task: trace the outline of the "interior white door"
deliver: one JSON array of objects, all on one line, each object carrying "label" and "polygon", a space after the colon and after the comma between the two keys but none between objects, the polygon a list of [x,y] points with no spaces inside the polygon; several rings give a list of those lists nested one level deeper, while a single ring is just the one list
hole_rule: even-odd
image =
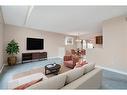
[{"label": "interior white door", "polygon": [[59,49],[59,57],[62,58],[63,58],[63,57],[65,54],[65,47],[59,47],[58,51]]}]

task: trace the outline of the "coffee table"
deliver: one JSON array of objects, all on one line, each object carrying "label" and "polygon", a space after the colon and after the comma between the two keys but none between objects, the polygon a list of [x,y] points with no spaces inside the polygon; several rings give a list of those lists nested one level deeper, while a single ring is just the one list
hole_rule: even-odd
[{"label": "coffee table", "polygon": [[[49,64],[45,66],[45,75],[53,74],[57,75],[61,67],[61,65],[57,64],[53,63],[55,64]],[[47,71],[48,71],[48,72],[47,73]]]}]

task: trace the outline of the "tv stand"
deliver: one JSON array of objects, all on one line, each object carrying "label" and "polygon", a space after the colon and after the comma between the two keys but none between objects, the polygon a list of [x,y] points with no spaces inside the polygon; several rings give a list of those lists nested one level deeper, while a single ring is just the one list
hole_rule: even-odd
[{"label": "tv stand", "polygon": [[31,62],[36,60],[40,61],[38,60],[43,60],[47,59],[47,52],[33,52],[31,53],[22,53],[22,63],[29,62]]}]

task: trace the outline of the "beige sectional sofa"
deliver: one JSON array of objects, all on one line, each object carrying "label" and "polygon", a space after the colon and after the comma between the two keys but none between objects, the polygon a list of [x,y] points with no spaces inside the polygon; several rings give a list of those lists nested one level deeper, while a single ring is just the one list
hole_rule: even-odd
[{"label": "beige sectional sofa", "polygon": [[92,64],[88,64],[78,68],[73,69],[64,73],[57,75],[46,80],[42,81],[27,88],[28,89],[41,89],[39,90],[44,89],[99,89],[101,87],[102,77],[102,70],[99,68],[95,67],[95,64],[91,63]]}]

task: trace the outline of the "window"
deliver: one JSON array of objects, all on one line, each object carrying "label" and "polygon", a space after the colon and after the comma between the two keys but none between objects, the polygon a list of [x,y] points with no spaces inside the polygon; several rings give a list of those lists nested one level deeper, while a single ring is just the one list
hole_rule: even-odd
[{"label": "window", "polygon": [[93,48],[93,44],[91,43],[87,43],[87,48]]},{"label": "window", "polygon": [[87,47],[86,41],[84,39],[83,41],[83,49],[86,49]]},{"label": "window", "polygon": [[87,40],[83,40],[83,49],[90,48],[94,48],[93,43],[91,43],[91,42]]}]

